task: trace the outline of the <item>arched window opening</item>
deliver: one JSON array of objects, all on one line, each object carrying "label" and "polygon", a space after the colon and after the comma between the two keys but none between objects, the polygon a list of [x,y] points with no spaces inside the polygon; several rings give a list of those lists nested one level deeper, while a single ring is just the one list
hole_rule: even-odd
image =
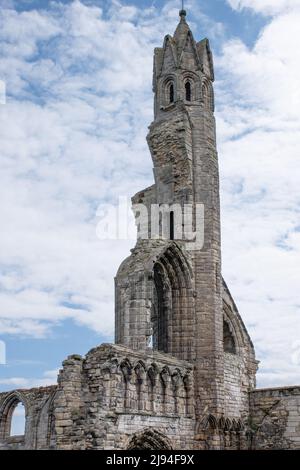
[{"label": "arched window opening", "polygon": [[10,436],[21,436],[25,434],[25,408],[23,404],[24,403],[19,402],[13,410],[12,413],[10,429]]},{"label": "arched window opening", "polygon": [[185,95],[186,101],[191,101],[191,84],[188,80],[185,84]]},{"label": "arched window opening", "polygon": [[26,417],[25,406],[17,393],[9,395],[5,401],[2,405],[0,412],[0,440],[6,439],[11,436],[15,436],[24,437],[25,433],[25,427]]},{"label": "arched window opening", "polygon": [[233,353],[231,354],[236,354],[236,348],[235,339],[230,329],[228,322],[227,323],[224,319],[223,326],[223,336],[224,352]]},{"label": "arched window opening", "polygon": [[168,353],[169,339],[168,323],[171,309],[171,294],[170,289],[166,281],[164,270],[160,263],[156,263],[154,267],[154,288],[152,321],[153,331],[153,349]]},{"label": "arched window opening", "polygon": [[170,104],[174,102],[174,85],[172,82],[169,86],[169,100]]},{"label": "arched window opening", "polygon": [[204,105],[205,108],[213,112],[214,112],[214,102],[213,89],[210,83],[206,81],[203,84],[202,88],[202,92]]},{"label": "arched window opening", "polygon": [[[155,261],[153,267],[153,282],[151,314],[153,337],[153,349],[167,353],[186,360],[190,360],[192,356],[192,349],[191,345],[194,338],[194,317],[189,317],[193,303],[191,284],[191,276],[190,267],[182,252],[175,243],[170,243],[169,247]],[[190,319],[190,323],[187,327],[186,334],[182,336],[182,319],[183,315]]]}]

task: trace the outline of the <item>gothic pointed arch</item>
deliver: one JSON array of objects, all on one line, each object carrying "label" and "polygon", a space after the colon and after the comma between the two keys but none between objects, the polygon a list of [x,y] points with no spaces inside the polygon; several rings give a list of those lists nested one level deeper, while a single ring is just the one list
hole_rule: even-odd
[{"label": "gothic pointed arch", "polygon": [[160,89],[160,105],[166,107],[172,104],[176,101],[177,94],[176,83],[176,79],[174,75],[173,74],[169,74],[163,78],[160,83],[161,83],[159,87]]},{"label": "gothic pointed arch", "polygon": [[219,429],[218,428],[218,421],[216,417],[214,415],[210,414],[208,417],[207,423],[209,428],[213,430]]},{"label": "gothic pointed arch", "polygon": [[120,369],[123,375],[123,376],[125,383],[128,383],[130,381],[132,374],[132,365],[129,360],[130,359],[125,358],[121,363],[120,365]]},{"label": "gothic pointed arch", "polygon": [[230,353],[239,355],[241,352],[245,344],[245,338],[243,324],[241,324],[239,316],[234,313],[231,308],[223,298],[223,341],[224,351]]},{"label": "gothic pointed arch", "polygon": [[24,435],[26,430],[26,419],[28,412],[29,407],[26,398],[22,392],[18,391],[14,391],[7,396],[5,398],[0,406],[0,440],[7,439],[11,434],[11,428],[13,415],[18,405],[21,404],[24,406],[25,412],[25,424]]},{"label": "gothic pointed arch", "polygon": [[190,102],[191,100],[192,102],[192,85],[190,80],[188,78],[185,83],[185,100]]},{"label": "gothic pointed arch", "polygon": [[212,85],[210,81],[206,79],[204,79],[202,85],[202,98],[204,106],[205,109],[214,112],[214,93]]},{"label": "gothic pointed arch", "polygon": [[241,431],[244,429],[244,426],[242,421],[240,420],[242,419],[238,419],[236,425],[236,431],[240,432]]},{"label": "gothic pointed arch", "polygon": [[219,419],[218,424],[218,428],[223,431],[224,431],[225,425],[225,418],[223,416]]},{"label": "gothic pointed arch", "polygon": [[242,358],[245,352],[247,352],[246,356],[247,360],[246,364],[249,375],[249,384],[252,388],[255,384],[255,375],[257,368],[257,364],[255,357],[254,346],[236,305],[223,278],[223,292],[222,296],[223,302],[223,317],[228,326],[228,329],[225,324],[224,332],[229,329],[229,334],[231,337],[231,343],[235,342],[236,355]]},{"label": "gothic pointed arch", "polygon": [[184,35],[177,47],[179,60],[178,61],[179,65],[184,66],[184,68],[191,67],[191,63],[193,70],[200,66],[200,61],[195,41],[191,30],[188,30],[184,39]]},{"label": "gothic pointed arch", "polygon": [[165,70],[169,70],[170,68],[171,67],[175,69],[177,65],[177,63],[176,50],[174,46],[172,37],[168,35],[167,35],[164,42],[163,49],[163,53],[161,67],[161,74]]},{"label": "gothic pointed arch", "polygon": [[168,366],[165,366],[162,370],[160,374],[160,378],[163,385],[165,387],[167,386],[171,379],[171,374],[170,370]]},{"label": "gothic pointed arch", "polygon": [[147,371],[145,363],[141,360],[139,361],[138,361],[134,368],[134,370],[136,377],[138,383],[144,382],[143,381],[146,375]]},{"label": "gothic pointed arch", "polygon": [[[180,248],[175,243],[170,245],[156,260],[153,267],[153,278],[154,282],[153,293],[152,321],[153,325],[153,348],[176,356],[188,360],[192,359],[192,345],[194,333],[194,319],[192,306],[193,302],[192,277],[189,264]],[[187,326],[183,328],[183,321]]]},{"label": "gothic pointed arch", "polygon": [[201,66],[202,71],[209,80],[214,81],[214,71],[213,58],[210,46],[209,39],[205,38],[198,43],[197,44],[197,50],[199,55]]},{"label": "gothic pointed arch", "polygon": [[230,431],[232,428],[232,423],[230,419],[228,418],[225,419],[224,427],[224,431]]},{"label": "gothic pointed arch", "polygon": [[[34,448],[37,449],[54,448],[55,444],[56,437],[55,432],[55,398],[57,395],[57,390],[54,390],[47,398],[44,404],[42,405],[38,415],[35,429],[34,444]],[[46,427],[44,426],[46,422]]]},{"label": "gothic pointed arch", "polygon": [[223,339],[224,351],[233,354],[237,354],[237,346],[235,337],[231,324],[225,319],[223,319]]},{"label": "gothic pointed arch", "polygon": [[153,363],[152,363],[148,369],[147,372],[147,377],[152,387],[154,387],[155,386],[159,371],[158,372],[158,368],[157,364]]},{"label": "gothic pointed arch", "polygon": [[131,438],[127,447],[127,450],[172,450],[172,446],[169,439],[165,435],[153,428],[148,428],[141,432],[134,434]]}]

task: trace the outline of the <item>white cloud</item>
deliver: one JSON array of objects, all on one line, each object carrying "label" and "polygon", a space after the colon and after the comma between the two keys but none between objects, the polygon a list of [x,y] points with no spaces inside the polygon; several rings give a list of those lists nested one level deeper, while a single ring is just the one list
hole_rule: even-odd
[{"label": "white cloud", "polygon": [[49,10],[30,11],[19,13],[10,9],[1,11],[1,50],[0,77],[6,80],[8,97],[6,106],[0,107],[1,176],[0,197],[3,203],[0,208],[1,230],[1,262],[0,291],[1,313],[0,330],[1,334],[17,334],[38,337],[46,336],[53,325],[70,318],[105,335],[112,335],[114,326],[114,276],[121,261],[128,253],[133,241],[99,241],[96,236],[96,209],[99,203],[110,201],[116,202],[119,195],[130,195],[152,183],[152,167],[145,137],[154,112],[151,86],[153,48],[161,43],[165,33],[166,17],[174,30],[178,20],[178,8],[174,1],[167,3],[163,15],[153,8],[147,10],[125,6],[114,0],[105,20],[101,8],[88,6],[77,0],[65,4],[53,2]]},{"label": "white cloud", "polygon": [[[7,105],[0,106],[1,178],[0,192],[1,248],[0,302],[1,308],[0,333],[45,337],[53,326],[69,318],[102,334],[112,335],[114,319],[114,291],[113,278],[120,262],[127,254],[133,242],[99,241],[96,237],[96,209],[99,202],[116,201],[119,195],[130,195],[152,183],[151,159],[145,141],[148,126],[152,119],[152,55],[154,47],[161,45],[164,34],[175,29],[178,12],[177,1],[168,2],[160,15],[154,8],[146,10],[124,6],[114,0],[107,18],[99,7],[88,7],[77,1],[67,4],[53,3],[50,11],[20,13],[2,9],[0,78],[6,81],[8,96]],[[263,385],[300,382],[294,348],[299,335],[298,265],[300,260],[299,203],[299,84],[300,74],[297,44],[299,17],[295,7],[290,15],[287,2],[255,1],[230,2],[235,9],[247,6],[258,12],[275,14],[251,50],[237,39],[224,43],[223,53],[215,59],[217,71],[216,97],[223,208],[223,259],[225,278],[231,288],[257,347],[257,357],[262,359],[260,381]],[[15,379],[12,387],[30,386],[39,379]],[[212,25],[214,35],[222,36],[222,24]],[[197,19],[207,24],[208,20],[197,10]]]},{"label": "white cloud", "polygon": [[59,371],[58,369],[51,370],[45,371],[42,378],[30,378],[18,377],[0,378],[0,385],[6,388],[22,389],[26,389],[46,386],[53,385],[57,384],[57,378]]},{"label": "white cloud", "polygon": [[299,53],[296,39],[300,34],[299,28],[300,14],[295,12],[278,15],[265,27],[253,48],[249,49],[238,39],[224,44],[223,53],[216,61],[219,71],[217,75],[223,79],[216,85],[219,91],[218,128],[223,204],[223,264],[226,277],[238,301],[242,315],[249,326],[257,351],[258,358],[262,359],[259,380],[260,385],[290,384],[300,382],[299,365],[295,364],[293,346],[299,338],[300,327],[299,276],[300,252],[299,212],[300,208],[299,180],[300,168],[299,150],[300,144],[300,93],[299,88],[300,76]]},{"label": "white cloud", "polygon": [[300,0],[226,0],[232,8],[237,10],[241,10],[244,8],[248,8],[253,10],[258,13],[262,13],[267,15],[271,15],[278,14],[283,12],[300,8]]},{"label": "white cloud", "polygon": [[0,6],[2,9],[6,8],[4,9],[10,9],[15,8],[15,4],[14,0],[0,0]]},{"label": "white cloud", "polygon": [[[112,7],[110,20],[103,20],[101,9],[87,7],[77,1],[66,6],[58,5],[54,13],[36,12],[18,13],[11,10],[2,10],[2,23],[1,38],[4,44],[1,74],[6,80],[9,97],[7,105],[1,107],[1,155],[2,161],[1,190],[1,246],[1,333],[45,336],[52,325],[66,318],[71,318],[104,334],[111,335],[113,331],[113,279],[121,258],[128,253],[131,243],[107,242],[96,240],[96,206],[103,200],[115,200],[119,194],[130,194],[151,182],[151,168],[145,141],[146,128],[151,119],[152,106],[151,93],[152,42],[156,37],[155,30],[163,25],[155,23],[155,18],[141,16],[137,27],[130,23],[133,11],[120,8],[116,2]],[[43,102],[35,101],[38,94]],[[124,178],[125,169],[130,178]],[[51,37],[56,43],[51,46]]]}]

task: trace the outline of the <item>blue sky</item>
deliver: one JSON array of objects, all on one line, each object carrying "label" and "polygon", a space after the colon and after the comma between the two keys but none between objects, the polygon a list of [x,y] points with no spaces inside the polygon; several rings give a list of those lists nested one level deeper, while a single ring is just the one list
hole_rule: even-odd
[{"label": "blue sky", "polygon": [[[153,98],[151,89],[153,48],[162,45],[164,34],[173,33],[177,23],[180,1],[20,1],[0,0],[0,78],[6,82],[7,103],[0,106],[1,171],[0,200],[1,227],[0,278],[0,340],[5,341],[7,349],[7,365],[0,365],[0,390],[54,383],[61,361],[70,353],[84,354],[95,345],[112,340],[114,323],[114,276],[121,261],[127,256],[135,241],[100,240],[96,237],[97,207],[104,202],[116,202],[119,196],[130,196],[153,182],[151,159],[145,137],[153,116]],[[297,37],[300,38],[300,2],[296,0],[187,0],[186,5],[189,21],[196,38],[209,37],[213,49],[216,72],[216,113],[221,176],[223,263],[224,275],[256,346],[257,356],[261,361],[258,385],[267,386],[300,383],[300,301],[299,290],[300,234],[299,230],[300,62]]]}]

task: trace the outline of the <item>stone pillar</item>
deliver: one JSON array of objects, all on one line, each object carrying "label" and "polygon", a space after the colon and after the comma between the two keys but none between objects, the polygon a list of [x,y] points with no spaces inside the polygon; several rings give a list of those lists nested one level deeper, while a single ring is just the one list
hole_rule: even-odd
[{"label": "stone pillar", "polygon": [[57,449],[67,450],[71,450],[73,447],[72,443],[75,436],[76,436],[75,427],[76,420],[80,418],[82,411],[83,404],[82,399],[82,367],[83,361],[82,356],[74,355],[68,357],[63,363],[63,368],[60,372],[58,378],[58,390],[54,402],[54,408],[55,428]]}]

